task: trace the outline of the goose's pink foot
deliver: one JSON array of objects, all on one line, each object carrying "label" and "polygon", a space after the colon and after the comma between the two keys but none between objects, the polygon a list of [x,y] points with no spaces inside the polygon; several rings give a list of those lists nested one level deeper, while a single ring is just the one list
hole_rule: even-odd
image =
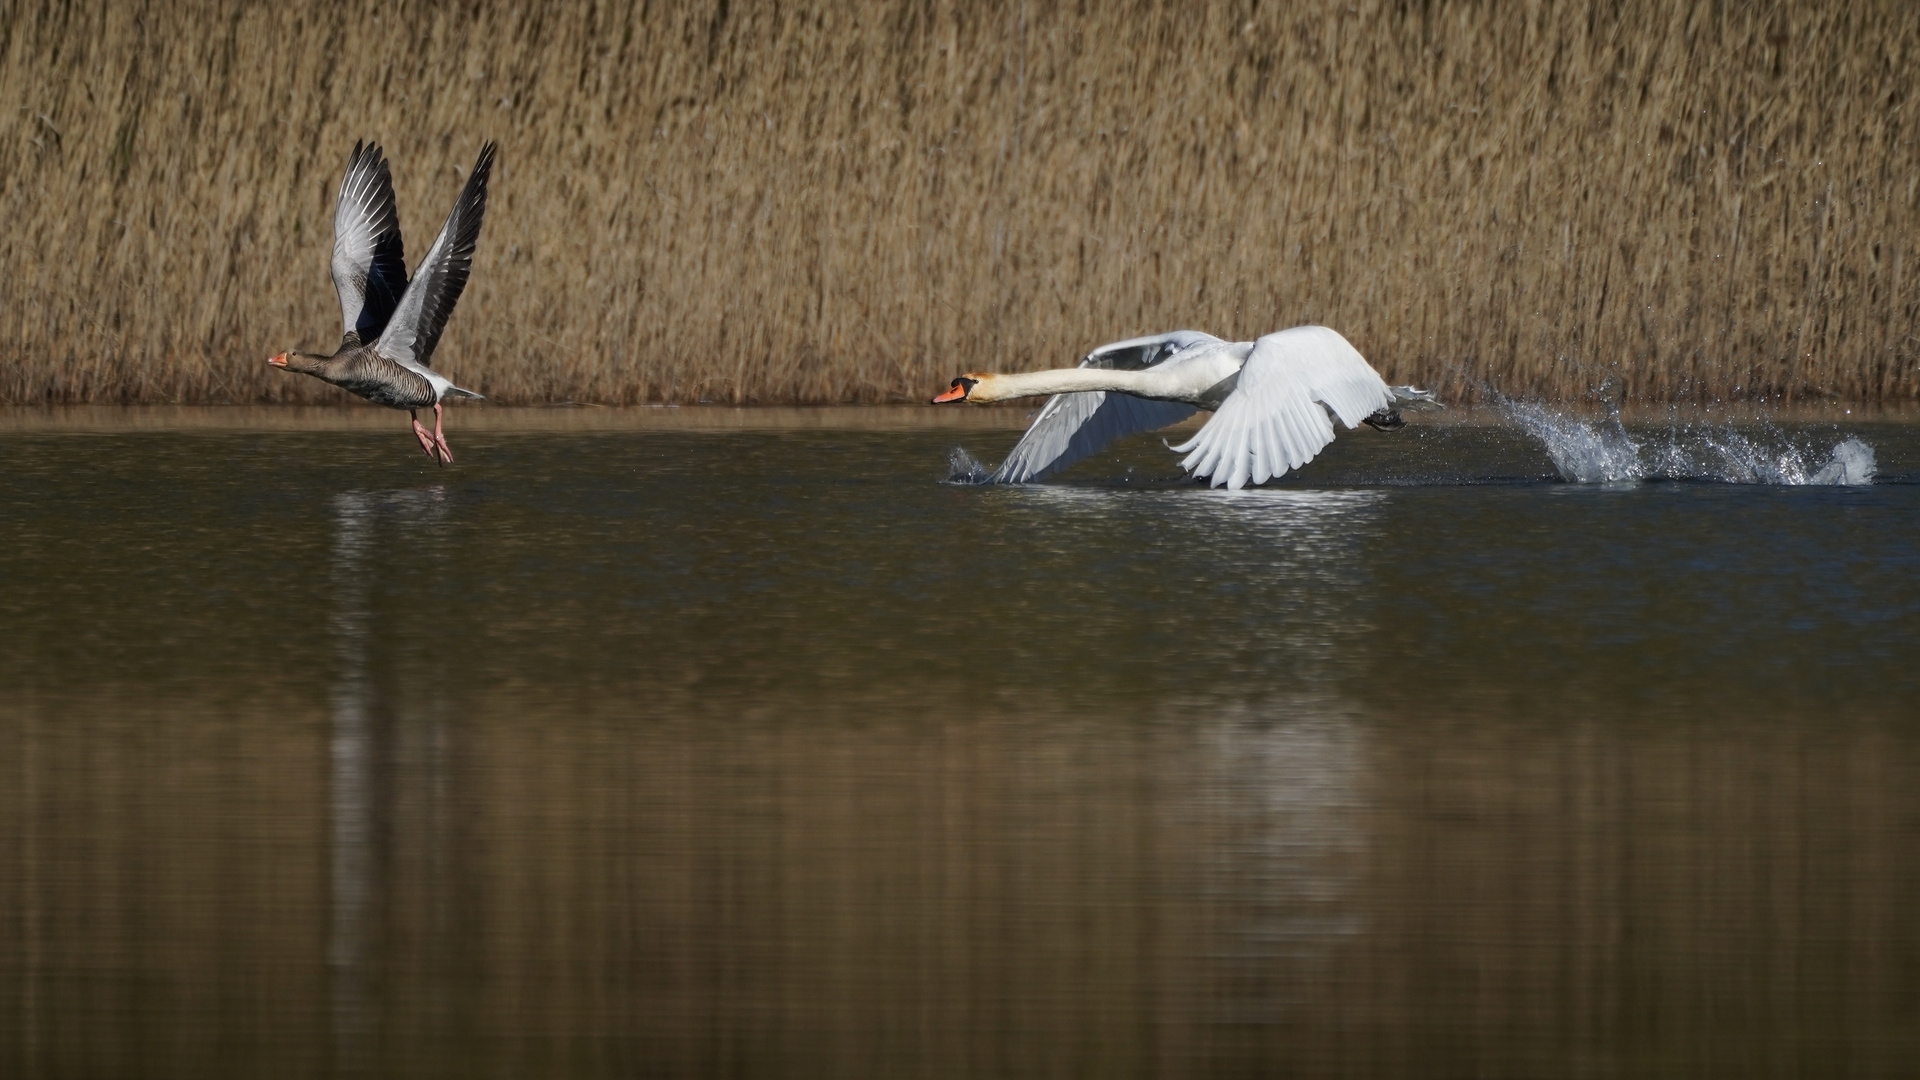
[{"label": "goose's pink foot", "polygon": [[453,461],[453,457],[444,436],[442,428],[442,406],[436,402],[434,409],[436,421],[433,433],[433,439],[443,463],[450,465]]},{"label": "goose's pink foot", "polygon": [[417,412],[411,412],[413,431],[423,450],[429,458],[437,460],[437,450],[434,439],[417,418]]}]

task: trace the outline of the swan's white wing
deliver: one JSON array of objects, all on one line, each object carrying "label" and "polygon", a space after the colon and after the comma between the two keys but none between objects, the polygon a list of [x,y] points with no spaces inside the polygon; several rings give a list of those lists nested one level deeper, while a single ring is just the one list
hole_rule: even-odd
[{"label": "swan's white wing", "polygon": [[432,353],[469,276],[471,264],[487,201],[487,185],[495,154],[494,143],[485,143],[469,178],[430,250],[422,261],[376,344],[380,355],[425,376]]},{"label": "swan's white wing", "polygon": [[330,269],[341,306],[344,335],[352,336],[356,345],[377,339],[408,285],[403,246],[389,169],[378,144],[356,145],[347,165],[337,198]]},{"label": "swan's white wing", "polygon": [[1377,410],[1391,406],[1394,397],[1382,379],[1340,334],[1320,326],[1290,328],[1257,340],[1234,389],[1209,422],[1188,441],[1172,449],[1187,454],[1181,465],[1197,476],[1209,478],[1212,485],[1236,489],[1275,478],[1308,462],[1335,437],[1329,411],[1351,429]]},{"label": "swan's white wing", "polygon": [[1143,370],[1163,363],[1175,355],[1195,345],[1220,343],[1220,339],[1200,331],[1181,330],[1109,343],[1096,348],[1084,357],[1079,366],[1115,370]]},{"label": "swan's white wing", "polygon": [[[1193,406],[1104,391],[1052,395],[1029,428],[989,480],[995,483],[1025,483],[1083,460],[1116,438],[1164,427],[1188,418],[1195,410]],[[1101,345],[1085,356],[1079,366],[1120,370],[1141,370],[1159,365],[1194,345],[1220,342],[1217,338],[1199,331],[1176,331]]]},{"label": "swan's white wing", "polygon": [[1087,458],[1116,438],[1164,427],[1185,419],[1197,410],[1189,404],[1149,400],[1128,394],[1099,391],[1053,395],[1045,404],[1036,419],[991,477],[993,483],[1024,483]]}]

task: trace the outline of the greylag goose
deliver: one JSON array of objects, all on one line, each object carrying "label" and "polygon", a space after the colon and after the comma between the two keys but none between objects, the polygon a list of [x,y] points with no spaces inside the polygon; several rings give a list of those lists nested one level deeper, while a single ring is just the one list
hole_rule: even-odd
[{"label": "greylag goose", "polygon": [[[474,167],[434,243],[409,283],[389,167],[377,145],[357,143],[347,165],[336,204],[331,272],[341,305],[344,337],[332,356],[288,350],[268,359],[270,365],[322,379],[380,405],[410,411],[415,436],[428,457],[444,465],[454,460],[443,433],[441,401],[447,396],[479,398],[483,395],[458,387],[430,367],[431,356],[468,279],[484,212],[495,145],[485,143]],[[431,405],[436,420],[431,434],[421,424],[417,411]]]},{"label": "greylag goose", "polygon": [[1077,367],[1019,374],[970,373],[959,376],[932,403],[988,403],[1030,396],[1052,395],[988,483],[1027,483],[1088,457],[1116,438],[1177,423],[1201,409],[1215,414],[1191,439],[1170,449],[1183,454],[1182,468],[1229,490],[1264,482],[1305,464],[1334,439],[1335,417],[1351,429],[1363,423],[1388,431],[1405,426],[1398,409],[1418,405],[1441,407],[1431,393],[1406,386],[1390,387],[1342,335],[1324,326],[1301,326],[1273,333],[1252,342],[1231,343],[1198,331],[1178,331],[1116,342],[1094,349]]}]

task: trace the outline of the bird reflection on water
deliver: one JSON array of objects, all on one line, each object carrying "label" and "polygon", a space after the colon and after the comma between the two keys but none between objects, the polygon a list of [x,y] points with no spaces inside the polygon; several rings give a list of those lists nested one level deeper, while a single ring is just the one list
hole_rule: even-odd
[{"label": "bird reflection on water", "polygon": [[[1172,644],[1175,656],[1142,656],[1141,662],[1192,661],[1196,650],[1222,645],[1256,662],[1282,662],[1290,670],[1289,688],[1321,691],[1353,657],[1350,645],[1369,631],[1377,600],[1363,554],[1380,525],[1390,495],[1382,490],[1251,489],[1228,491],[1191,486],[1134,491],[1084,487],[1018,488],[1012,499],[1046,510],[1046,520],[1020,523],[1041,545],[1080,544],[1094,560],[1088,572],[1098,586],[1108,569],[1099,561],[1099,546],[1117,540],[1123,547],[1150,552],[1150,572],[1167,575],[1176,595],[1182,593],[1206,632]],[[1242,672],[1209,689],[1237,708],[1247,699],[1274,690],[1254,672]],[[1112,612],[1116,630],[1124,630],[1124,612]]]},{"label": "bird reflection on water", "polygon": [[1365,799],[1366,731],[1349,703],[1307,698],[1266,703],[1260,710],[1213,719],[1200,725],[1211,773],[1199,786],[1203,817],[1216,821],[1222,839],[1206,849],[1202,880],[1213,904],[1233,914],[1218,942],[1214,1023],[1273,1024],[1296,1018],[1336,978],[1340,947],[1365,930],[1363,891],[1367,840],[1358,818]]},{"label": "bird reflection on water", "polygon": [[[1272,695],[1269,680],[1243,668],[1233,682],[1170,704],[1164,721],[1192,728],[1196,781],[1172,828],[1214,836],[1197,850],[1193,886],[1218,918],[1201,948],[1216,959],[1198,999],[1208,1003],[1207,1023],[1264,1025],[1281,1022],[1330,980],[1340,944],[1363,928],[1357,897],[1367,841],[1355,818],[1362,802],[1367,732],[1358,706],[1342,697],[1343,659],[1368,632],[1377,600],[1362,557],[1371,533],[1381,528],[1387,494],[1381,491],[1256,489],[1233,492],[1193,487],[1148,491],[1042,486],[1021,493],[1057,518],[1057,530],[1090,538],[1117,529],[1134,530],[1216,572],[1222,585],[1258,589],[1264,603],[1286,607],[1287,618],[1247,620],[1241,632],[1258,640],[1261,653],[1283,654],[1295,693]],[[1178,663],[1203,644],[1196,639],[1180,648]]]},{"label": "bird reflection on water", "polygon": [[[439,530],[447,515],[447,489],[438,486],[415,490],[341,493],[332,499],[333,551],[330,566],[331,627],[336,672],[331,690],[329,821],[331,899],[327,951],[335,1064],[344,1075],[374,1072],[378,1004],[375,999],[378,922],[390,897],[381,895],[382,873],[395,834],[433,828],[446,818],[438,802],[447,782],[446,740],[450,737],[436,690],[444,672],[415,670],[409,652],[392,649],[375,667],[374,596],[382,578],[393,571],[379,549],[384,544],[403,544],[433,568],[445,560]],[[405,681],[430,694],[425,707],[408,697],[383,693],[380,675]],[[442,843],[428,835],[419,846],[431,864],[441,858]],[[402,768],[394,768],[400,746],[413,750]]]}]

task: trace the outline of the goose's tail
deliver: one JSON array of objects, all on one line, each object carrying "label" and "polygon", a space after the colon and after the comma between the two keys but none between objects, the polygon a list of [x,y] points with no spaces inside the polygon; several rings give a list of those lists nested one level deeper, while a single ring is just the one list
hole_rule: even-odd
[{"label": "goose's tail", "polygon": [[452,396],[484,400],[484,395],[455,386],[449,385],[443,396]]}]

